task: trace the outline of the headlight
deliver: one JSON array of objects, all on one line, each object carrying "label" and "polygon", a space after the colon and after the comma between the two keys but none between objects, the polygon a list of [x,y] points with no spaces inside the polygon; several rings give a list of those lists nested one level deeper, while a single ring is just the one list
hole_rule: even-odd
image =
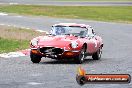
[{"label": "headlight", "polygon": [[37,46],[38,44],[38,40],[37,39],[33,39],[32,41],[31,39],[31,43],[33,46]]},{"label": "headlight", "polygon": [[72,41],[74,42],[71,42],[71,47],[73,48],[77,48],[78,44],[76,41]]}]

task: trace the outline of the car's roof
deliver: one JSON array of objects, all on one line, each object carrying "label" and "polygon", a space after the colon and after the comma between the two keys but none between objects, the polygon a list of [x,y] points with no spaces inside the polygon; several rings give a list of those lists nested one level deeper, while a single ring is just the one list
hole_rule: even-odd
[{"label": "car's roof", "polygon": [[59,23],[57,24],[52,25],[55,26],[74,26],[85,27],[89,27],[89,25],[83,24],[71,23]]}]

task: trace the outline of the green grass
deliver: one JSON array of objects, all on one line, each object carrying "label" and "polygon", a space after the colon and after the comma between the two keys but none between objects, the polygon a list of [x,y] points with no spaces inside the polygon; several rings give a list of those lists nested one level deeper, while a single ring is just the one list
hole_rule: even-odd
[{"label": "green grass", "polygon": [[132,6],[121,6],[123,7],[119,6],[44,6],[28,5],[11,5],[9,6],[0,6],[0,12],[16,13],[17,14],[26,15],[43,16],[59,17],[62,18],[75,18],[91,20],[104,21],[119,22],[123,22],[132,23]]},{"label": "green grass", "polygon": [[45,35],[45,33],[42,33],[31,30],[24,29],[15,27],[1,26],[0,27],[0,34],[1,32],[0,37],[0,53],[4,53],[8,52],[17,51],[25,49],[28,49],[29,48],[29,44],[31,39],[38,36]]},{"label": "green grass", "polygon": [[23,40],[16,40],[8,39],[0,38],[0,53],[2,53],[14,51],[23,49],[27,49],[29,45],[29,41]]}]

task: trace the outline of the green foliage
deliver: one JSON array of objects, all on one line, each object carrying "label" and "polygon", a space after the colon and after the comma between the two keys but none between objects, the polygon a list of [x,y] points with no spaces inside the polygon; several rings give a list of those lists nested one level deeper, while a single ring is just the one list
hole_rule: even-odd
[{"label": "green foliage", "polygon": [[0,38],[0,53],[2,53],[14,51],[23,49],[27,49],[29,45],[29,41],[23,40],[18,40],[8,39]]}]

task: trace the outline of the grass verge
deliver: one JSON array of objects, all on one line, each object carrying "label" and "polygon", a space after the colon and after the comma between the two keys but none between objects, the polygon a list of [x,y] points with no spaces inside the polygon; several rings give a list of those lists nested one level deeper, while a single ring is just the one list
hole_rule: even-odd
[{"label": "grass verge", "polygon": [[1,32],[0,37],[0,53],[4,53],[8,52],[21,50],[29,48],[29,43],[31,39],[37,36],[42,35],[45,33],[41,33],[31,30],[24,29],[11,27],[4,26],[0,26],[0,34]]},{"label": "grass verge", "polygon": [[24,40],[20,41],[21,40],[16,40],[8,39],[0,38],[0,53],[2,53],[14,51],[28,48],[29,44],[29,41]]},{"label": "grass verge", "polygon": [[104,21],[119,22],[132,23],[132,6],[47,6],[31,5],[12,5],[8,6],[0,6],[0,12],[16,13],[17,14],[26,15],[43,16],[59,17],[64,18],[73,18],[86,19],[91,20]]}]

